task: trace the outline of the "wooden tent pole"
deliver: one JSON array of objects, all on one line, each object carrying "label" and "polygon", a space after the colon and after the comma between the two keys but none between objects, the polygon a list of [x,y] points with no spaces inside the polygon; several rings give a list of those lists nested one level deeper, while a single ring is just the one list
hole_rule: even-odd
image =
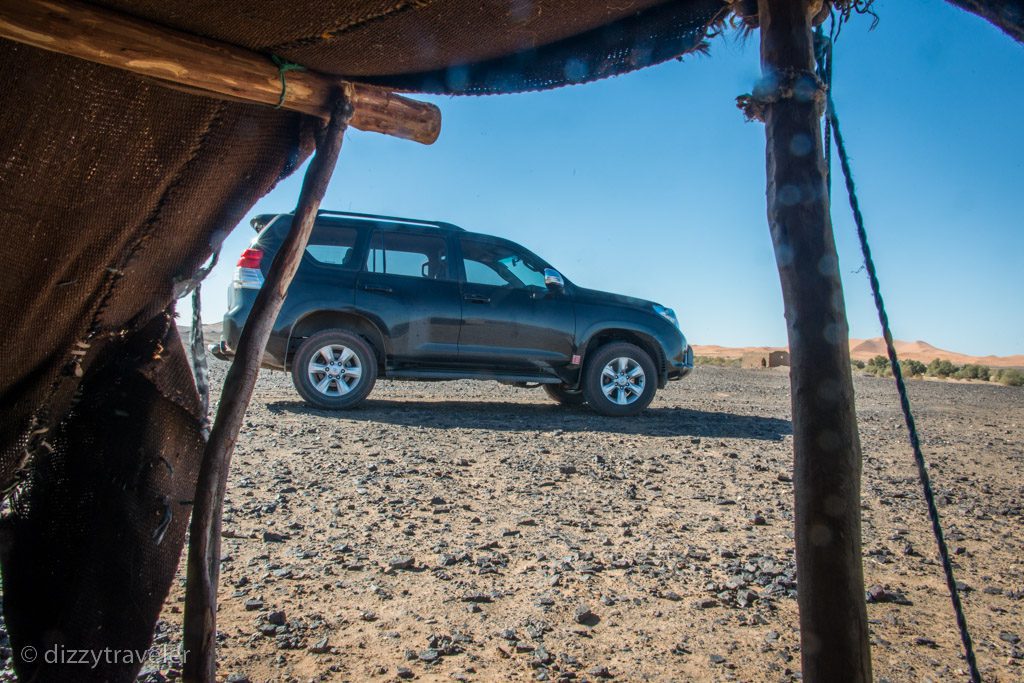
[{"label": "wooden tent pole", "polygon": [[815,76],[811,20],[821,0],[758,0],[763,76],[762,89],[771,93],[763,110],[766,126],[767,214],[782,286],[791,359],[791,391],[794,447],[795,529],[803,678],[810,683],[872,680],[861,553],[860,502],[861,451],[856,420],[846,315],[825,181],[820,121],[823,92]]},{"label": "wooden tent pole", "polygon": [[234,360],[225,379],[220,402],[200,470],[190,527],[184,619],[184,679],[189,682],[210,683],[216,680],[216,616],[220,558],[221,515],[231,457],[256,381],[267,340],[301,260],[312,231],[317,212],[330,180],[340,152],[343,136],[352,113],[351,101],[340,95],[305,177],[290,231],[272,264],[243,329]]}]

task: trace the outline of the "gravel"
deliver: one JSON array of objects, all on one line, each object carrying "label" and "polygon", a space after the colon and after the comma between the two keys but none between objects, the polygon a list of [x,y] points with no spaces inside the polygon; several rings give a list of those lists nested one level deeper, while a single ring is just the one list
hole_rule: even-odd
[{"label": "gravel", "polygon": [[[800,660],[792,531],[792,444],[787,373],[701,366],[690,378],[671,384],[640,417],[617,420],[551,403],[542,392],[483,382],[380,382],[364,406],[344,414],[321,411],[302,404],[284,374],[263,372],[238,445],[228,487],[219,621],[221,670],[254,680],[312,680],[692,680],[786,681],[799,676]],[[985,680],[1024,680],[1020,628],[1024,615],[1024,391],[985,384],[913,381],[910,391],[959,580],[973,589],[962,596]],[[893,682],[964,679],[959,642],[895,394],[888,380],[858,376],[856,386],[863,449],[863,556],[875,675]],[[175,582],[163,614],[170,648],[179,643],[183,583]],[[219,386],[226,364],[212,361],[213,384]],[[288,616],[279,626],[260,617],[269,611]],[[280,629],[265,637],[260,624]]]}]

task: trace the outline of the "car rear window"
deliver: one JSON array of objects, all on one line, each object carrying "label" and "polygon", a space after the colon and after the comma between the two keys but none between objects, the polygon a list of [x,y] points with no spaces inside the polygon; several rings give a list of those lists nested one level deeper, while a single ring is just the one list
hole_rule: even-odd
[{"label": "car rear window", "polygon": [[356,268],[358,264],[353,262],[353,250],[357,236],[357,230],[353,228],[346,228],[332,227],[328,229],[318,227],[313,233],[305,252],[319,264],[335,266],[350,269]]}]

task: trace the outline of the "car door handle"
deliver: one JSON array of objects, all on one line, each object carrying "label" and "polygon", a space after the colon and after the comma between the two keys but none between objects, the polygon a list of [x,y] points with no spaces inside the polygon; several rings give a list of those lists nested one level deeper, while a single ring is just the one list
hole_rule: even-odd
[{"label": "car door handle", "polygon": [[361,287],[364,291],[368,291],[386,293],[392,293],[393,289],[390,287],[382,285],[370,284],[365,284]]},{"label": "car door handle", "polygon": [[464,296],[464,300],[468,302],[475,303],[482,303],[480,304],[490,303],[491,298],[483,295],[468,294]]}]

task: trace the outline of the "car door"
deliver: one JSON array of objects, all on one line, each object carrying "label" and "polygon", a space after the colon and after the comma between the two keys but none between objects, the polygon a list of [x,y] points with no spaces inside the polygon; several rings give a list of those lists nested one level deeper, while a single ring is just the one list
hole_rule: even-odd
[{"label": "car door", "polygon": [[376,322],[388,341],[389,364],[393,367],[414,366],[426,363],[433,365],[454,363],[457,354],[459,333],[461,325],[461,301],[460,284],[452,274],[449,262],[450,246],[445,232],[395,226],[376,228],[370,238],[365,263],[359,275],[356,290],[356,307]]},{"label": "car door", "polygon": [[508,241],[477,236],[458,236],[462,269],[462,326],[459,338],[459,363],[519,371],[531,370],[545,372],[547,368],[570,364],[574,351],[575,316],[571,297],[559,289],[547,289],[544,279],[545,264],[533,254]]}]

